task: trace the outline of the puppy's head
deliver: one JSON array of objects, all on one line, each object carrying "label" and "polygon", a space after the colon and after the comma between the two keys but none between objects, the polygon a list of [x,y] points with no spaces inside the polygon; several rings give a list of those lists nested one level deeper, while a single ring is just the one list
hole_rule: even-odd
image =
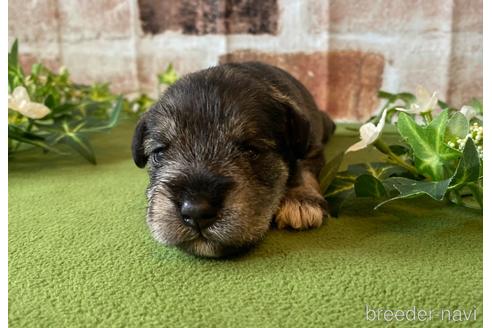
[{"label": "puppy's head", "polygon": [[283,196],[289,175],[289,170],[308,148],[309,123],[293,109],[289,103],[273,96],[261,85],[226,70],[210,69],[184,77],[166,91],[162,98],[142,117],[136,128],[132,148],[134,162],[140,167],[148,166],[150,184],[147,190],[148,203],[147,222],[154,237],[164,244],[176,246],[192,254],[209,257],[220,257],[246,250],[263,238]]}]

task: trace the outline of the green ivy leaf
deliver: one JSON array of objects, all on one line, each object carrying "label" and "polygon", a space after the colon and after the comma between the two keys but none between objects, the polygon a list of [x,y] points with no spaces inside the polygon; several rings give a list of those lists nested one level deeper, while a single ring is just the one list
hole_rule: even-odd
[{"label": "green ivy leaf", "polygon": [[112,110],[111,115],[107,124],[106,125],[107,128],[113,128],[117,123],[122,110],[124,101],[122,97],[121,96],[117,98]]},{"label": "green ivy leaf", "polygon": [[160,84],[168,85],[168,86],[173,84],[178,80],[178,76],[172,64],[169,64],[166,69],[165,73],[158,74],[158,80]]},{"label": "green ivy leaf", "polygon": [[448,109],[450,111],[457,111],[457,109],[450,106],[446,103],[444,101],[438,100],[438,104],[440,108],[444,110]]},{"label": "green ivy leaf", "polygon": [[19,62],[18,49],[18,40],[16,39],[13,44],[8,54],[8,82],[9,94],[18,86],[23,84],[24,74],[21,66]]},{"label": "green ivy leaf", "polygon": [[402,145],[398,145],[394,144],[396,145],[390,145],[389,147],[391,151],[395,154],[399,156],[404,155],[409,153],[410,149]]},{"label": "green ivy leaf", "polygon": [[50,94],[45,98],[44,103],[49,109],[53,111],[54,108],[56,107],[54,95]]},{"label": "green ivy leaf", "polygon": [[354,184],[357,177],[356,175],[352,175],[346,171],[338,173],[334,180],[332,182],[329,187],[325,192],[324,196],[327,198],[335,197],[344,192],[353,189]]},{"label": "green ivy leaf", "polygon": [[[31,120],[19,118],[15,112],[9,110],[9,124],[15,126],[14,130],[9,127],[9,155],[21,150],[21,144],[39,147],[45,150],[54,150],[58,143],[63,142],[69,145],[91,162],[95,163],[93,151],[87,138],[90,132],[107,131],[116,125],[122,111],[131,111],[129,105],[132,100],[119,97],[112,92],[108,83],[97,83],[90,85],[78,84],[70,80],[68,69],[58,73],[53,72],[40,63],[33,63],[28,77],[24,75],[19,61],[18,44],[17,39],[9,50],[8,59],[8,78],[9,94],[17,86],[22,85],[26,87],[32,101],[43,103],[51,109],[51,113],[41,119]],[[155,102],[144,94],[139,97],[139,106],[143,112]],[[170,81],[174,72],[173,66],[168,66],[166,78]]]},{"label": "green ivy leaf", "polygon": [[[82,106],[82,104],[78,104],[66,102],[58,106],[55,106],[52,110],[52,112],[48,115],[54,118],[59,118],[65,116],[70,116],[72,111],[76,110],[79,106]],[[48,106],[47,104],[48,108],[52,108]]]},{"label": "green ivy leaf", "polygon": [[375,177],[367,174],[363,174],[356,179],[354,186],[355,193],[357,197],[370,197],[377,198],[386,197],[387,193],[382,183]]},{"label": "green ivy leaf", "polygon": [[13,125],[9,124],[8,127],[8,138],[12,140],[16,140],[16,141],[38,147],[46,151],[51,151],[57,153],[62,154],[62,152],[51,146],[47,143],[43,137],[19,128]]},{"label": "green ivy leaf", "polygon": [[443,101],[439,100],[438,99],[438,104],[441,109],[449,109],[449,105]]},{"label": "green ivy leaf", "polygon": [[335,196],[331,197],[327,199],[328,205],[328,211],[330,216],[335,218],[339,217],[340,212],[342,208],[345,204],[351,200],[355,199],[355,192],[353,188],[350,188],[350,189],[343,192]]},{"label": "green ivy leaf", "polygon": [[369,175],[380,180],[388,178],[392,176],[406,173],[406,170],[396,165],[385,163],[372,162],[374,163],[355,164],[349,165],[346,171],[340,172],[337,174],[335,178],[324,193],[325,198],[334,197],[354,188],[354,185],[358,177],[362,175]]},{"label": "green ivy leaf", "polygon": [[380,180],[392,176],[406,173],[406,170],[396,165],[385,163],[365,163],[363,164],[357,164],[349,165],[346,171],[338,172],[335,178],[324,193],[324,195],[328,202],[331,216],[337,217],[340,210],[344,203],[356,196],[356,193],[354,187],[358,177],[362,175],[368,175]]},{"label": "green ivy leaf", "polygon": [[401,100],[402,101],[408,106],[415,101],[415,95],[412,94],[407,92],[403,92],[395,94],[381,90],[378,93],[378,97],[383,99],[387,99],[389,103],[393,103],[397,101],[397,100]]},{"label": "green ivy leaf", "polygon": [[394,99],[394,94],[393,94],[389,92],[387,92],[383,90],[379,90],[378,93],[378,97],[384,99],[390,99],[388,100]]},{"label": "green ivy leaf", "polygon": [[471,105],[475,110],[477,113],[482,114],[483,112],[483,106],[482,102],[475,98],[473,98],[470,103],[470,107]]},{"label": "green ivy leaf", "polygon": [[453,140],[456,138],[465,138],[468,133],[469,129],[469,122],[463,114],[459,112],[454,112],[451,116],[446,127],[446,131],[445,140]]},{"label": "green ivy leaf", "polygon": [[20,66],[19,64],[18,53],[18,40],[16,39],[13,43],[10,51],[8,54],[8,65],[16,68]]},{"label": "green ivy leaf", "polygon": [[10,124],[8,124],[8,136],[9,138],[14,137],[21,137],[26,138],[32,140],[43,140],[45,139],[41,136],[37,135],[36,134],[22,129],[14,125]]},{"label": "green ivy leaf", "polygon": [[118,97],[116,102],[115,103],[111,112],[111,115],[109,119],[106,123],[101,125],[81,128],[79,131],[85,133],[90,132],[103,131],[108,130],[114,127],[118,121],[119,116],[123,108],[123,106],[124,102],[122,97]]},{"label": "green ivy leaf", "polygon": [[378,179],[385,179],[389,177],[394,175],[398,175],[402,174],[407,171],[401,167],[397,165],[386,163],[374,162],[369,163],[353,164],[348,166],[347,170],[352,176],[357,177],[363,174],[368,174]]},{"label": "green ivy leaf", "polygon": [[43,69],[43,65],[39,63],[34,63],[31,68],[31,73],[32,77],[37,77]]},{"label": "green ivy leaf", "polygon": [[450,189],[458,188],[468,183],[477,181],[480,177],[480,169],[481,163],[478,152],[474,143],[471,138],[467,138],[463,152],[462,158],[461,158],[457,168],[450,184]]},{"label": "green ivy leaf", "polygon": [[340,210],[346,201],[354,197],[355,197],[354,186],[355,181],[356,177],[345,171],[338,173],[336,177],[330,185],[328,189],[325,194],[329,207],[329,212],[332,217],[338,217]]},{"label": "green ivy leaf", "polygon": [[481,208],[483,208],[483,188],[481,184],[477,182],[478,183],[468,183],[467,186],[469,188],[473,195],[475,199]]},{"label": "green ivy leaf", "polygon": [[376,209],[385,204],[394,200],[415,197],[423,195],[427,195],[436,200],[443,200],[448,188],[451,178],[439,181],[419,181],[411,179],[399,177],[393,177],[382,181],[387,190],[392,189],[396,189],[400,195],[391,198],[382,202],[375,207]]},{"label": "green ivy leaf", "polygon": [[342,153],[337,154],[334,158],[325,164],[321,171],[319,175],[320,187],[321,193],[324,194],[329,186],[336,176],[336,175],[343,160],[344,156],[344,152],[340,152]]},{"label": "green ivy leaf", "polygon": [[449,161],[460,157],[460,152],[451,148],[444,144],[444,140],[448,119],[448,110],[443,110],[428,126],[420,126],[415,122],[411,116],[403,112],[399,114],[398,127],[399,134],[408,142],[412,149],[415,157],[415,162],[417,170],[424,175],[431,177],[434,180],[443,180],[447,173],[446,168]]},{"label": "green ivy leaf", "polygon": [[95,165],[96,163],[95,155],[91,145],[87,137],[82,134],[78,133],[68,133],[61,139],[87,160],[91,163]]}]

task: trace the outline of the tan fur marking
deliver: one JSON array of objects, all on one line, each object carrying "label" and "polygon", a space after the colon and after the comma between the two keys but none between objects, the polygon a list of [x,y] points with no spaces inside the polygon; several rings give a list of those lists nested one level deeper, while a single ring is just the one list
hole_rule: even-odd
[{"label": "tan fur marking", "polygon": [[287,192],[276,214],[275,220],[278,228],[281,229],[288,226],[299,230],[319,227],[322,223],[324,215],[322,207],[318,204],[311,201],[306,201],[302,199],[322,198],[319,192],[319,183],[312,173],[303,170],[302,175],[302,184],[287,191]]},{"label": "tan fur marking", "polygon": [[303,187],[308,189],[312,192],[319,194],[320,188],[318,180],[317,180],[311,172],[307,171],[303,171],[302,173]]}]

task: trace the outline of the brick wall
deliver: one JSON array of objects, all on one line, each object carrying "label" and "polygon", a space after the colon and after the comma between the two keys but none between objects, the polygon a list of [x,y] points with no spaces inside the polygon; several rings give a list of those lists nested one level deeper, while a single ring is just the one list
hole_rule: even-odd
[{"label": "brick wall", "polygon": [[180,75],[222,62],[257,59],[277,65],[289,71],[303,82],[314,95],[320,108],[329,112],[338,120],[363,121],[377,109],[376,91],[381,88],[391,91],[413,90],[418,83],[440,93],[440,97],[457,106],[473,97],[482,97],[482,0],[186,0],[180,1],[160,0],[25,0],[21,1],[9,1],[9,44],[18,37],[23,64],[27,66],[34,61],[40,60],[55,69],[64,64],[77,82],[111,81],[115,90],[124,92],[141,91],[156,93],[156,74],[172,62]]}]

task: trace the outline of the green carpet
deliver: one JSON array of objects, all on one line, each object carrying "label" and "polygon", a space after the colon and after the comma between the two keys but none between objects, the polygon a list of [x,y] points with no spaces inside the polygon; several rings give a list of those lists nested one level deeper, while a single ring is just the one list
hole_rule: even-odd
[{"label": "green carpet", "polygon": [[[230,260],[212,260],[198,259],[158,244],[151,239],[145,223],[145,202],[146,172],[135,167],[131,159],[129,146],[133,127],[127,123],[111,133],[99,135],[94,141],[99,164],[94,167],[78,157],[62,158],[56,155],[30,154],[20,155],[9,163],[9,322],[11,327],[344,327],[388,326],[384,321],[366,321],[366,304],[372,309],[448,309],[477,310],[477,321],[462,322],[458,326],[482,326],[482,212],[450,206],[424,199],[399,201],[373,212],[371,202],[364,200],[354,202],[344,209],[340,218],[328,220],[320,229],[302,232],[272,230],[259,246],[246,256]],[[389,326],[444,326],[449,323],[436,316],[432,320],[391,322]],[[340,148],[353,142],[354,138],[337,135],[330,149]],[[352,155],[352,161],[366,160],[376,152],[369,151]]]}]

